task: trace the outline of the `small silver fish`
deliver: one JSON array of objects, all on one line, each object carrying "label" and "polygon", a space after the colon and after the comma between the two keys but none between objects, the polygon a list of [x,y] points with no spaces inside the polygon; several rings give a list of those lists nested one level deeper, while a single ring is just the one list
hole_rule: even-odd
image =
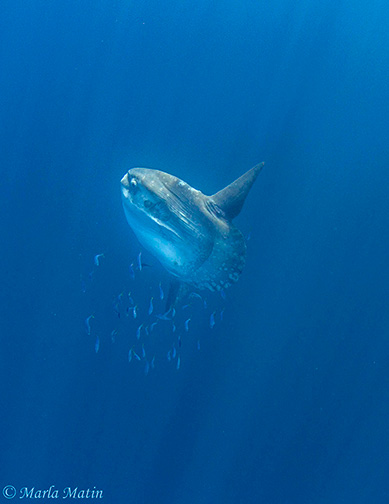
[{"label": "small silver fish", "polygon": [[141,271],[142,271],[142,267],[141,252],[139,252],[137,259],[138,270]]},{"label": "small silver fish", "polygon": [[224,289],[221,289],[220,292],[220,294],[223,300],[225,300],[227,296],[226,297],[226,293]]},{"label": "small silver fish", "polygon": [[172,332],[174,333],[176,331],[176,327],[174,323],[172,323]]},{"label": "small silver fish", "polygon": [[178,371],[180,368],[180,356],[178,356],[176,368]]},{"label": "small silver fish", "polygon": [[153,322],[150,326],[150,332],[152,332],[154,328],[157,324],[157,322]]},{"label": "small silver fish", "polygon": [[153,297],[151,297],[149,305],[148,314],[149,315],[151,315],[153,312]]},{"label": "small silver fish", "polygon": [[174,308],[170,308],[166,313],[162,314],[158,314],[157,317],[160,320],[169,320],[169,321],[173,319],[175,315],[175,310]]},{"label": "small silver fish", "polygon": [[135,278],[134,264],[132,262],[129,267],[130,278],[133,279]]},{"label": "small silver fish", "polygon": [[161,285],[161,281],[159,284],[159,295],[161,300],[165,299],[164,298],[164,293]]},{"label": "small silver fish", "polygon": [[100,264],[100,258],[104,258],[105,257],[103,253],[101,254],[99,254],[95,255],[94,260],[94,264],[97,266],[101,265]]},{"label": "small silver fish", "polygon": [[225,313],[225,308],[223,308],[220,313],[220,321],[223,321],[224,311]]},{"label": "small silver fish", "polygon": [[200,300],[202,300],[202,296],[199,294],[195,292],[191,292],[189,295],[189,298],[196,298]]},{"label": "small silver fish", "polygon": [[137,306],[136,304],[133,308],[133,318],[136,319],[137,317]]},{"label": "small silver fish", "polygon": [[141,330],[143,326],[143,322],[137,329],[136,333],[136,337],[139,341],[141,334]]},{"label": "small silver fish", "polygon": [[91,315],[85,319],[86,331],[88,336],[90,335],[91,331],[90,320],[94,318],[94,317],[95,316]]},{"label": "small silver fish", "polygon": [[173,344],[172,353],[172,358],[175,359],[177,352],[175,347]]},{"label": "small silver fish", "polygon": [[132,353],[135,358],[139,361],[141,360],[140,356],[133,350],[132,349]]},{"label": "small silver fish", "polygon": [[132,348],[131,348],[128,353],[128,361],[131,362],[132,360],[133,352]]},{"label": "small silver fish", "polygon": [[209,324],[211,329],[213,329],[215,325],[215,315],[216,311],[212,312],[210,316],[210,320]]},{"label": "small silver fish", "polygon": [[98,353],[100,346],[100,341],[99,337],[97,337],[95,343],[95,352]]},{"label": "small silver fish", "polygon": [[147,376],[149,372],[150,366],[148,361],[146,361],[145,366],[144,372],[146,376]]},{"label": "small silver fish", "polygon": [[144,349],[144,344],[142,344],[142,358],[145,358],[146,356],[145,347]]},{"label": "small silver fish", "polygon": [[188,318],[185,322],[185,331],[188,332],[189,330],[189,323],[191,320],[191,318]]},{"label": "small silver fish", "polygon": [[151,361],[151,368],[154,369],[155,367],[155,357],[154,355]]},{"label": "small silver fish", "polygon": [[118,331],[114,329],[111,333],[111,342],[114,343],[115,343],[116,336],[118,333]]}]

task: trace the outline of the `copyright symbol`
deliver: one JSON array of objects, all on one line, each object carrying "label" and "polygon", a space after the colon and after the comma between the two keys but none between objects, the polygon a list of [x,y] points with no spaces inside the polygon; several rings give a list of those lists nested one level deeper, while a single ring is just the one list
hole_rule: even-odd
[{"label": "copyright symbol", "polygon": [[16,493],[16,491],[15,487],[11,485],[8,485],[4,487],[2,492],[4,497],[7,499],[11,499],[15,497]]}]

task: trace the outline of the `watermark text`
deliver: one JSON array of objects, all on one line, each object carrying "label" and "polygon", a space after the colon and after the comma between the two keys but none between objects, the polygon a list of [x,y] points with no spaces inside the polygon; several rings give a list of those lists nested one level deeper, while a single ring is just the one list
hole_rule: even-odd
[{"label": "watermark text", "polygon": [[91,488],[67,487],[61,489],[57,489],[54,484],[45,489],[41,489],[33,487],[21,487],[20,489],[16,489],[13,485],[5,485],[2,491],[3,497],[8,500],[16,498],[21,499],[103,499],[103,490],[100,490],[95,487]]}]

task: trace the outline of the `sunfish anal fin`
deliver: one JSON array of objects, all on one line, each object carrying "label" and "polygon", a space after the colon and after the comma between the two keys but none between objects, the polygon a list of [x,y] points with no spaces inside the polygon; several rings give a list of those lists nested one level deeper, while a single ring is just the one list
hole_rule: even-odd
[{"label": "sunfish anal fin", "polygon": [[177,280],[172,280],[170,284],[168,295],[166,301],[165,311],[167,312],[172,308],[174,307],[177,297],[181,284],[182,283]]}]

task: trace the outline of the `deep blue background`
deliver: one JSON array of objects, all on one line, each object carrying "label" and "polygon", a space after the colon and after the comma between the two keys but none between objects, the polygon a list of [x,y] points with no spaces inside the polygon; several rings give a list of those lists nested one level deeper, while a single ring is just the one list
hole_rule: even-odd
[{"label": "deep blue background", "polygon": [[[5,0],[0,9],[1,293],[1,483],[40,488],[73,486],[103,489],[105,503],[265,503],[276,504],[389,502],[389,323],[388,296],[389,10],[387,1],[218,1],[142,2],[102,0],[65,1]],[[218,325],[199,351],[188,345],[180,371],[162,365],[146,377],[128,362],[124,345],[109,345],[111,299],[128,285],[128,264],[140,249],[125,220],[121,206],[119,180],[131,166],[148,166],[171,172],[210,195],[261,160],[267,163],[236,222],[245,234],[251,232],[246,269],[238,284],[229,290],[225,326]],[[93,256],[103,251],[106,256],[89,291],[83,294],[80,281],[93,267]],[[100,330],[102,345],[98,355],[85,333],[84,318],[95,312],[94,331]],[[155,277],[165,274],[154,264]]]}]

